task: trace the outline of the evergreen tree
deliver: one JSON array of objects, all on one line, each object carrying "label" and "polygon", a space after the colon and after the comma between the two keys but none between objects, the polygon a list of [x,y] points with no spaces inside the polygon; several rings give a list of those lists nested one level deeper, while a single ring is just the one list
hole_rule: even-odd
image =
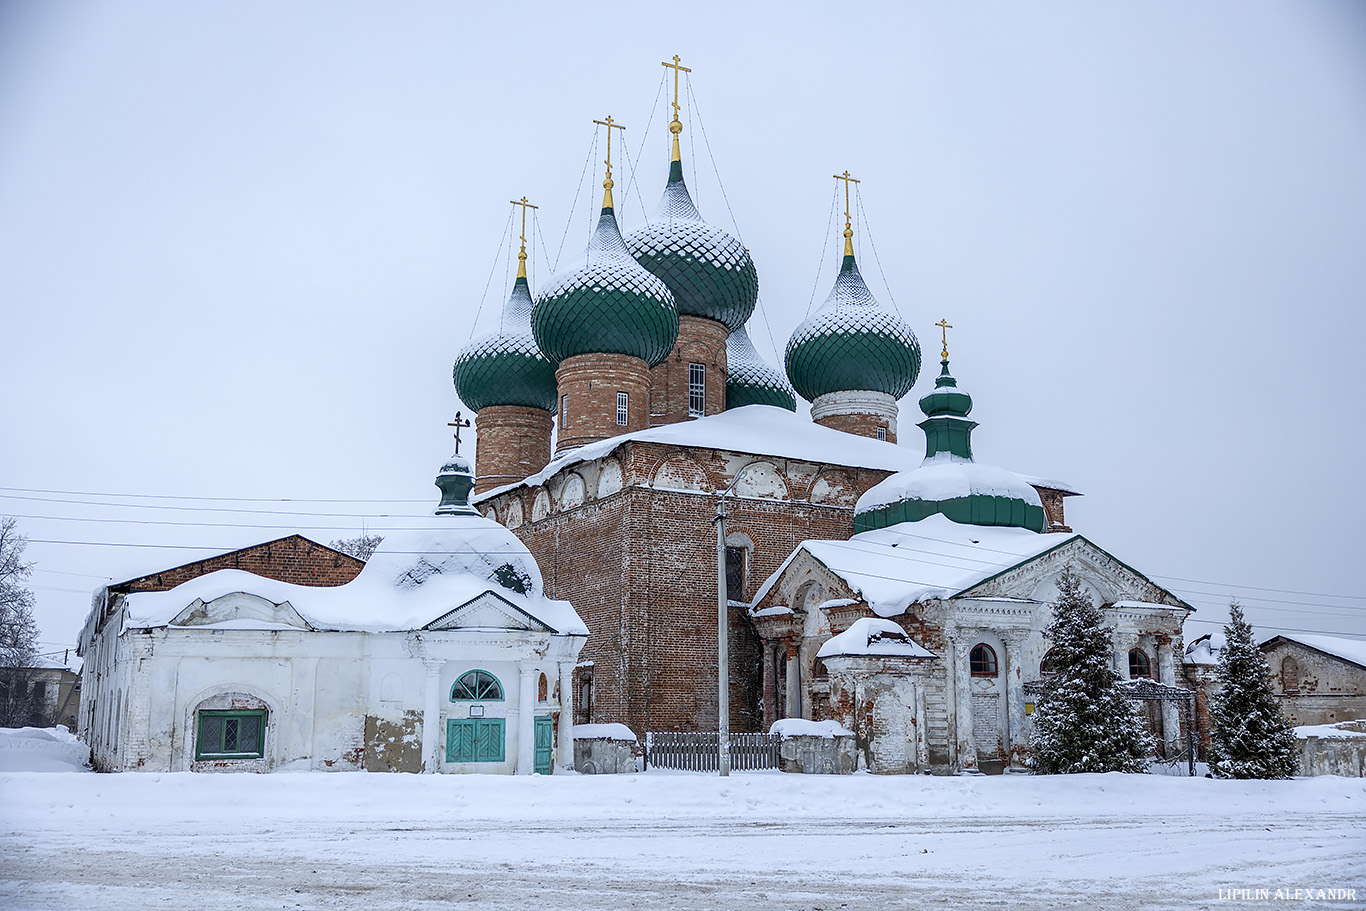
[{"label": "evergreen tree", "polygon": [[1053,644],[1050,666],[1056,671],[1044,680],[1044,690],[1037,702],[1031,739],[1033,771],[1042,774],[1121,771],[1145,772],[1153,744],[1137,706],[1116,686],[1120,678],[1112,665],[1111,630],[1103,625],[1103,613],[1091,602],[1078,576],[1067,566],[1058,578],[1059,593],[1047,635]]},{"label": "evergreen tree", "polygon": [[1214,777],[1245,779],[1280,779],[1293,777],[1298,768],[1298,745],[1294,732],[1283,716],[1271,688],[1269,672],[1264,656],[1255,644],[1251,626],[1245,621],[1241,607],[1235,602],[1230,605],[1230,624],[1224,628],[1226,642],[1220,653],[1218,676],[1222,690],[1211,700],[1210,768]]}]

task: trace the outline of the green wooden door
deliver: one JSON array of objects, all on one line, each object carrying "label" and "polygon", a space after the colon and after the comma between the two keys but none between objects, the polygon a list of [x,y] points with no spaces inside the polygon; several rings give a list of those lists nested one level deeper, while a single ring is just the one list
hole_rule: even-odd
[{"label": "green wooden door", "polygon": [[553,754],[554,750],[552,718],[545,716],[539,716],[534,719],[534,771],[538,774],[553,774]]},{"label": "green wooden door", "polygon": [[447,762],[504,762],[505,723],[503,719],[448,719]]}]

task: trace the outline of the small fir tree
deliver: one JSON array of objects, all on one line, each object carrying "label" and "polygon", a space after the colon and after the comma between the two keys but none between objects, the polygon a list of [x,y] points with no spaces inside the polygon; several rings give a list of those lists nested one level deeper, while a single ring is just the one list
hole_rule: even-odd
[{"label": "small fir tree", "polygon": [[1224,628],[1226,642],[1220,653],[1218,675],[1222,690],[1211,700],[1210,768],[1214,777],[1244,779],[1283,779],[1293,777],[1298,767],[1298,746],[1294,731],[1284,718],[1271,688],[1269,671],[1264,657],[1255,644],[1251,626],[1246,622],[1240,605],[1235,602],[1230,605],[1230,624]]},{"label": "small fir tree", "polygon": [[1058,580],[1059,594],[1053,608],[1055,617],[1046,632],[1053,645],[1051,666],[1056,672],[1044,679],[1044,690],[1037,702],[1031,739],[1033,771],[1040,774],[1063,774],[1087,772],[1144,772],[1153,746],[1142,714],[1117,686],[1120,676],[1112,667],[1111,631],[1103,625],[1103,615],[1087,595],[1080,580],[1070,567],[1065,567]]}]

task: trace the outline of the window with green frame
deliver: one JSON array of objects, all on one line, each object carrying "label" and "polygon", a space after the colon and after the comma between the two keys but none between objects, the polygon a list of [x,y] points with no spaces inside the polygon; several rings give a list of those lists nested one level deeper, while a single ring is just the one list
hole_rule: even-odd
[{"label": "window with green frame", "polygon": [[504,762],[505,719],[448,719],[447,753],[446,758],[448,762]]},{"label": "window with green frame", "polygon": [[450,697],[451,701],[502,701],[504,697],[501,685],[495,676],[483,670],[472,670],[459,677],[453,686]]},{"label": "window with green frame", "polygon": [[198,714],[198,734],[196,742],[196,759],[246,759],[263,757],[267,717],[266,710],[200,710]]}]

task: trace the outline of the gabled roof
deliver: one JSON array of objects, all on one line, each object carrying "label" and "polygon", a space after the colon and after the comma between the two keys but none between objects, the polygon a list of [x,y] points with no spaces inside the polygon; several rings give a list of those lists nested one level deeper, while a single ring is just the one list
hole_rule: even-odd
[{"label": "gabled roof", "polygon": [[1293,642],[1331,657],[1346,661],[1366,669],[1366,641],[1339,637],[1320,635],[1305,635],[1301,634],[1287,635],[1281,634],[1268,639],[1258,647],[1266,652],[1283,642]]},{"label": "gabled roof", "polygon": [[[285,536],[131,578],[108,586],[111,592],[125,593],[136,590],[145,591],[163,590],[196,577],[222,569],[239,569],[269,578],[284,578],[295,564],[300,553],[330,556],[343,575],[355,576],[366,565],[364,561],[298,534]],[[340,584],[348,580],[343,578],[336,582],[319,584]]]},{"label": "gabled roof", "polygon": [[[956,523],[938,514],[923,519],[862,533],[846,541],[816,540],[802,542],[759,590],[753,602],[758,605],[799,553],[805,552],[845,582],[879,616],[888,617],[902,614],[910,604],[925,600],[972,596],[973,590],[1052,551],[1078,541],[1113,560],[1112,556],[1081,535],[1039,534],[1022,528],[973,526]],[[1170,596],[1168,591],[1116,559],[1119,565]],[[1183,609],[1190,606],[1171,595]]]}]

